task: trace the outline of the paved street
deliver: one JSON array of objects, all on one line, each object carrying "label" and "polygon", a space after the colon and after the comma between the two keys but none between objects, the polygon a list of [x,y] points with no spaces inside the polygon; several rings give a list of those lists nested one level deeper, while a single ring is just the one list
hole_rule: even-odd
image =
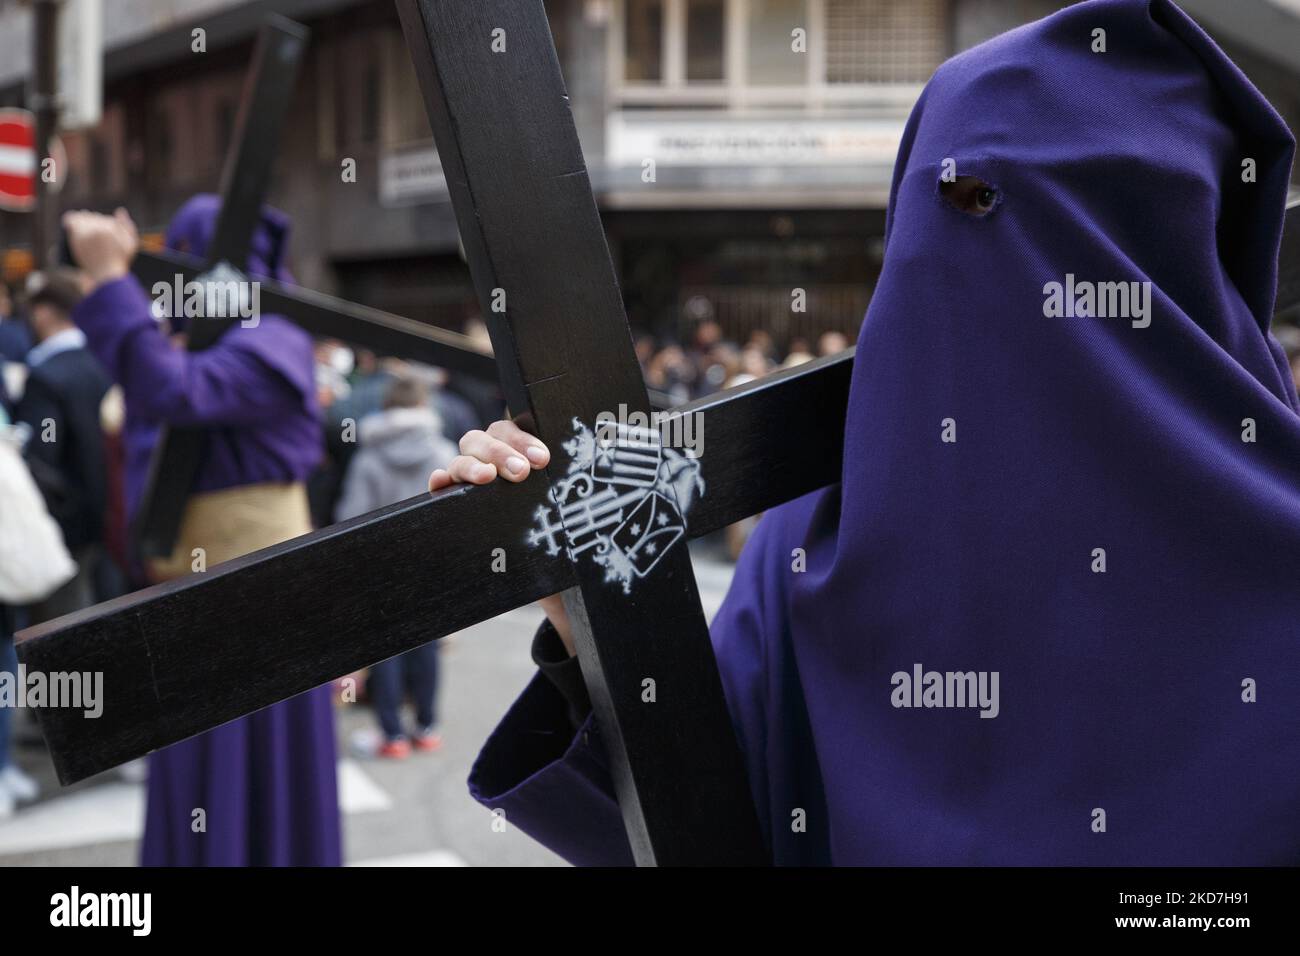
[{"label": "paved street", "polygon": [[[523,608],[445,639],[442,643],[441,731],[446,743],[441,751],[396,762],[356,757],[351,751],[351,737],[374,726],[372,711],[360,704],[339,707],[340,789],[344,813],[345,857],[350,865],[456,866],[461,865],[564,866],[563,861],[512,828],[494,833],[490,814],[469,798],[464,781],[481,744],[533,672],[528,643],[542,615],[536,607]],[[66,789],[58,788],[42,749],[19,747],[16,758],[46,788],[43,801],[0,823],[0,866],[39,865],[110,866],[135,864],[143,817],[143,786],[109,773]],[[731,576],[730,565],[697,555],[695,565],[706,610],[713,615]],[[16,722],[27,727],[26,713]]]}]

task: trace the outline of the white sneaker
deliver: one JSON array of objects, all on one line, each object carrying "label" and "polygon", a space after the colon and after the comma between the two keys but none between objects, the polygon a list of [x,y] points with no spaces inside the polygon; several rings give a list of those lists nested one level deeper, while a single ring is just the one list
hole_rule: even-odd
[{"label": "white sneaker", "polygon": [[36,800],[40,794],[40,787],[34,779],[22,771],[17,765],[10,763],[0,771],[0,787],[7,791],[14,800],[20,802],[28,802]]},{"label": "white sneaker", "polygon": [[3,782],[0,782],[0,821],[13,816],[16,810],[16,802],[13,796]]}]

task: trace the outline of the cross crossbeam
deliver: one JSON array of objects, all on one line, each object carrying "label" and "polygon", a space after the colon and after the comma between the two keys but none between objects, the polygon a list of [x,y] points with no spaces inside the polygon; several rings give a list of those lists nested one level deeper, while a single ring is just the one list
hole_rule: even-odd
[{"label": "cross crossbeam", "polygon": [[[495,382],[497,378],[496,362],[492,355],[479,349],[469,337],[421,322],[339,299],[322,293],[264,278],[258,278],[261,313],[284,316],[315,337],[335,338],[373,351],[377,354],[433,365],[478,379]],[[199,281],[205,272],[205,263],[197,257],[173,251],[141,252],[135,258],[131,270],[147,290],[159,283],[171,285],[179,276],[183,283]]]},{"label": "cross crossbeam", "polygon": [[[459,486],[394,505],[181,578],[129,594],[20,632],[20,655],[28,670],[46,672],[103,671],[105,704],[99,719],[85,718],[80,710],[37,709],[60,782],[70,784],[415,647],[574,585],[572,566],[523,541],[538,506],[546,502],[547,486],[535,477],[522,483]],[[687,535],[697,537],[838,480],[852,355],[848,353],[797,367],[679,408],[674,414],[697,415],[707,440],[700,473],[709,490],[691,513]],[[508,573],[492,574],[493,550],[506,547]],[[766,441],[771,432],[801,435],[797,445]]]}]

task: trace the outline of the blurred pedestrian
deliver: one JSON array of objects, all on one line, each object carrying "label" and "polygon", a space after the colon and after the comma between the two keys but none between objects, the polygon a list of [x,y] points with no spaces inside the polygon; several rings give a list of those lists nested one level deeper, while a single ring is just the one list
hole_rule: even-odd
[{"label": "blurred pedestrian", "polygon": [[357,350],[354,370],[348,381],[350,391],[323,407],[325,425],[326,457],[309,483],[313,516],[320,527],[335,521],[344,478],[357,448],[357,425],[367,417],[383,409],[385,397],[394,382],[400,377],[409,376],[425,383],[430,407],[441,422],[443,437],[453,445],[460,435],[477,427],[481,423],[471,403],[448,387],[449,375],[443,369],[390,357],[382,358],[367,350]]},{"label": "blurred pedestrian", "polygon": [[24,453],[50,510],[61,529],[67,549],[79,565],[76,577],[30,610],[33,624],[90,606],[99,599],[96,584],[104,540],[107,485],[104,441],[100,423],[100,407],[111,381],[87,346],[86,337],[72,320],[72,312],[83,299],[82,277],[73,270],[62,269],[34,275],[26,301],[30,325],[37,344],[27,353],[28,374],[23,395],[16,405],[15,420],[29,432]]},{"label": "blurred pedestrian", "polygon": [[647,385],[668,395],[674,404],[681,404],[694,397],[697,373],[695,363],[690,360],[680,346],[670,342],[651,358],[645,373]]},{"label": "blurred pedestrian", "polygon": [[[335,519],[341,521],[426,492],[428,475],[435,469],[447,467],[458,452],[455,445],[443,436],[441,420],[430,404],[429,390],[425,383],[409,373],[395,378],[386,392],[383,409],[362,419],[358,427],[359,447],[348,468]],[[384,738],[376,750],[381,757],[400,759],[409,756],[412,747],[427,752],[441,747],[441,737],[435,732],[439,650],[433,641],[371,667],[369,688]],[[415,727],[408,739],[401,717],[402,702],[408,693],[415,708]]]},{"label": "blurred pedestrian", "polygon": [[826,331],[818,338],[818,355],[823,357],[837,354],[849,348],[850,344],[848,338],[844,333],[837,331]]},{"label": "blurred pedestrian", "polygon": [[[12,634],[24,623],[22,607],[48,597],[78,572],[64,545],[62,532],[50,515],[20,451],[25,439],[20,429],[11,426],[5,411],[0,407],[0,679],[13,689],[20,677]],[[0,695],[0,819],[12,815],[19,803],[37,799],[40,787],[11,760],[11,734],[14,711],[13,695]]]},{"label": "blurred pedestrian", "polygon": [[771,370],[772,365],[765,353],[757,347],[748,346],[740,353],[735,371],[725,384],[728,388],[761,378]]},{"label": "blurred pedestrian", "polygon": [[765,329],[758,328],[751,331],[749,338],[744,348],[757,350],[771,363],[775,363],[778,358],[778,353],[772,334]]},{"label": "blurred pedestrian", "polygon": [[[5,704],[0,704],[0,821],[10,817],[16,812],[21,792],[26,800],[39,796],[39,789],[34,781],[11,761],[11,730],[14,708]],[[13,637],[13,626],[10,621],[8,608],[0,606],[0,680],[16,681],[19,672]],[[11,776],[17,787],[11,783]]]},{"label": "blurred pedestrian", "polygon": [[30,330],[16,311],[14,296],[10,288],[6,283],[0,282],[0,362],[8,361],[18,363],[24,362],[27,353],[33,344]]}]

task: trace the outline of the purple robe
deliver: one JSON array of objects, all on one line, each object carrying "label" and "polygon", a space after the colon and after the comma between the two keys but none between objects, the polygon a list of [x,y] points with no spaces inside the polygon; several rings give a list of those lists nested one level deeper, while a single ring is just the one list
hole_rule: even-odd
[{"label": "purple robe", "polygon": [[[310,337],[282,317],[263,315],[255,327],[234,326],[214,346],[194,354],[172,346],[151,314],[151,299],[132,276],[97,287],[73,314],[95,355],[125,391],[126,506],[132,515],[139,503],[160,425],[205,427],[208,436],[194,491],[203,492],[256,483],[305,481],[320,457],[323,445],[314,384],[314,361]],[[329,688],[323,686],[155,753],[150,759],[147,814],[141,857],[143,865],[339,865],[341,858],[334,724]],[[201,256],[213,231],[219,199],[200,195],[181,208],[168,232],[168,245]],[[253,273],[288,279],[281,265],[288,222],[280,213],[267,209],[256,232],[248,269]],[[206,815],[206,832],[192,832],[193,812],[201,807]]]},{"label": "purple robe", "polygon": [[[1205,34],[1167,0],[1099,0],[1070,7],[957,56],[937,70],[907,124],[893,179],[883,271],[860,334],[851,388],[841,483],[767,513],[745,550],[711,634],[767,843],[777,864],[1271,865],[1300,863],[1300,586],[1300,402],[1269,328],[1293,138],[1272,108]],[[557,691],[538,674],[487,743],[470,777],[474,797],[577,864],[630,862],[596,726],[572,733]],[[1150,282],[1149,325],[1137,306],[1054,315],[1052,283]],[[947,160],[996,189],[990,211],[955,208],[940,191]],[[998,676],[997,711],[964,705],[947,673]],[[1106,30],[1107,52],[1091,51],[1096,28]],[[793,570],[792,549],[806,549],[806,571]],[[1254,160],[1254,181],[1243,181],[1243,159]]]}]

